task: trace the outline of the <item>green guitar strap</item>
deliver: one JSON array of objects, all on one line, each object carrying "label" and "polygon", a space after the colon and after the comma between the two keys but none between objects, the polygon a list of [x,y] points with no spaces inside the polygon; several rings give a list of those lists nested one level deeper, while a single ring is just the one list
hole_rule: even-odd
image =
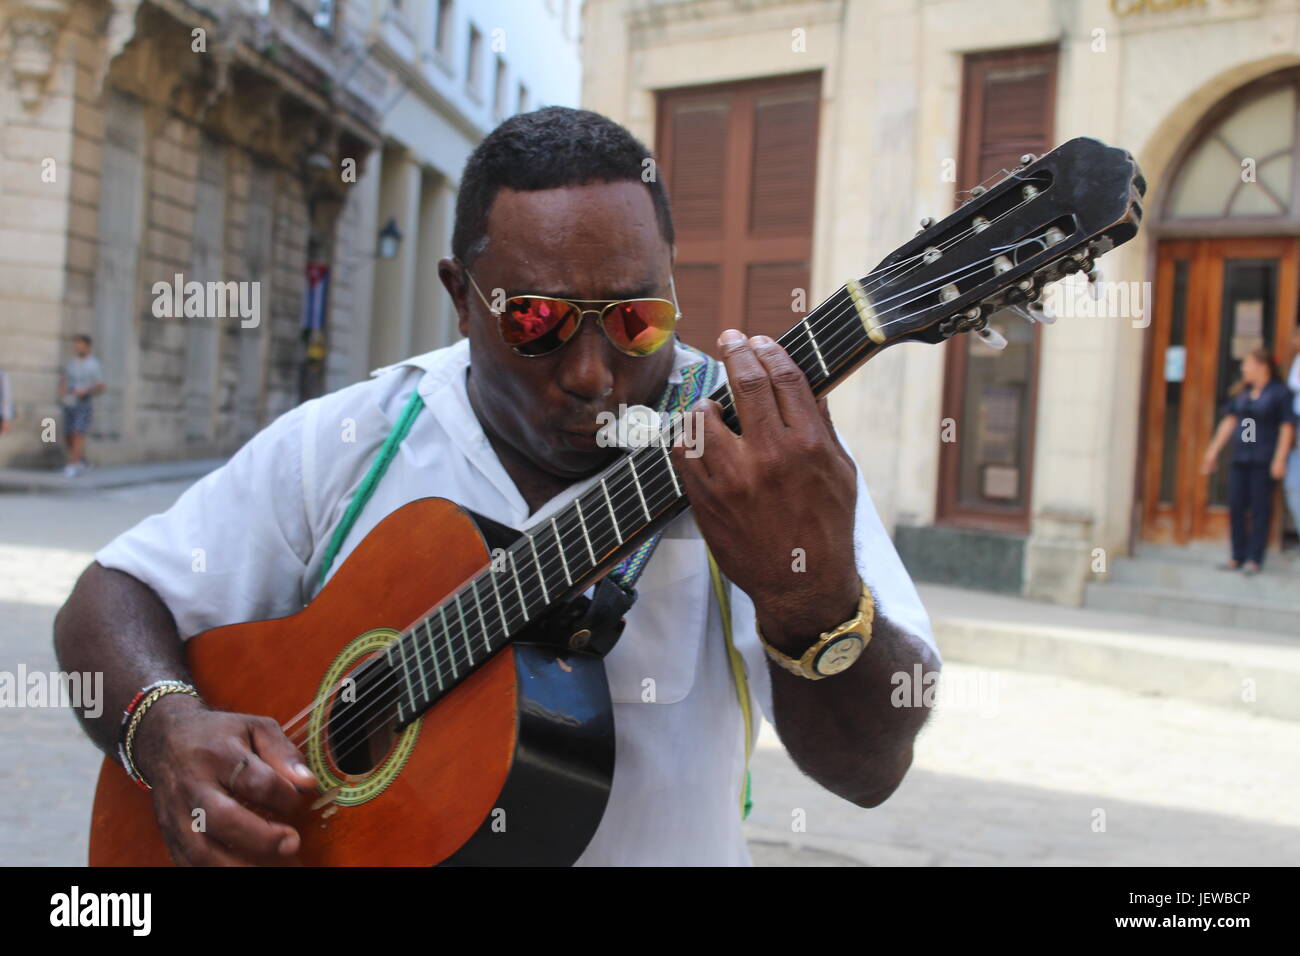
[{"label": "green guitar strap", "polygon": [[[319,582],[323,585],[343,543],[424,406],[423,399],[418,390],[413,392],[358,488],[334,532],[323,556]],[[744,731],[745,773],[740,799],[742,819],[747,818],[752,808],[751,783],[749,768],[752,746],[752,717],[748,684],[743,659],[735,647],[732,635],[730,604],[726,583],[711,553],[706,547],[713,593],[718,602],[733,680],[742,714]],[[681,413],[712,392],[718,379],[718,363],[703,353],[679,342],[679,346],[693,352],[701,361],[683,368],[683,384],[668,387],[657,410]],[[635,550],[609,574],[628,589],[644,568],[660,537],[656,534]]]}]

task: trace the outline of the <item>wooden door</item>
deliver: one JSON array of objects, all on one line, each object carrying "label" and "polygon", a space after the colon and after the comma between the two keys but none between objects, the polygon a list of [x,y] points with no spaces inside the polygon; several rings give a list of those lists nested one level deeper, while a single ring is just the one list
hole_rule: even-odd
[{"label": "wooden door", "polygon": [[1143,477],[1143,536],[1149,540],[1182,544],[1195,539],[1226,537],[1228,529],[1227,494],[1227,450],[1213,476],[1201,475],[1201,462],[1216,427],[1229,389],[1239,378],[1240,357],[1260,345],[1279,354],[1296,322],[1299,239],[1284,238],[1182,240],[1163,242],[1158,248],[1153,336],[1148,379]]},{"label": "wooden door", "polygon": [[675,279],[683,316],[679,334],[690,344],[716,355],[717,334],[729,327],[778,337],[796,323],[813,304],[809,293],[821,77],[815,74],[733,84],[665,91],[659,94],[656,155],[672,200],[677,248]]}]

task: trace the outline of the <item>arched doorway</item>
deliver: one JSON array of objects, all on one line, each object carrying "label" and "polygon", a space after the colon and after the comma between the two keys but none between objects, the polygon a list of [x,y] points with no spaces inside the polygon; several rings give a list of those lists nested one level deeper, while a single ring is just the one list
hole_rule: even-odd
[{"label": "arched doorway", "polygon": [[1290,71],[1257,81],[1232,94],[1210,111],[1179,153],[1157,222],[1155,297],[1145,418],[1142,535],[1148,540],[1182,544],[1195,539],[1225,537],[1227,532],[1226,469],[1222,466],[1210,477],[1201,474],[1200,464],[1229,388],[1237,380],[1240,356],[1261,345],[1272,350],[1284,362],[1296,321],[1300,252],[1300,71]]}]

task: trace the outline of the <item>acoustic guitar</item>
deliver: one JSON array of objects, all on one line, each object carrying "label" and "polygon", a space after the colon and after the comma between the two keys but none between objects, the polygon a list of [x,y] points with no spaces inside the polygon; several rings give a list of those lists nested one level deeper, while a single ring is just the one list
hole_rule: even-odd
[{"label": "acoustic guitar", "polygon": [[[300,861],[308,865],[571,864],[584,851],[604,812],[614,770],[614,720],[601,654],[565,626],[564,610],[641,542],[689,507],[670,462],[671,426],[643,446],[624,451],[592,486],[554,517],[521,532],[493,524],[439,497],[416,500],[393,512],[373,529],[310,604],[291,617],[217,627],[187,642],[188,662],[197,686],[214,709],[273,717],[302,750],[320,783],[320,796],[292,822],[302,835]],[[959,333],[974,332],[996,347],[1006,343],[988,321],[1013,311],[1030,320],[1048,320],[1039,298],[1045,284],[1081,271],[1095,279],[1095,259],[1136,235],[1146,183],[1128,152],[1079,137],[1036,159],[1030,155],[992,186],[974,188],[958,210],[923,229],[866,275],[843,286],[779,338],[820,398],[881,350],[900,342],[940,343]],[[117,762],[104,760],[94,804],[89,854],[91,865],[166,865],[171,863],[147,794],[133,785]],[[731,395],[724,384],[711,395],[738,431]]]}]

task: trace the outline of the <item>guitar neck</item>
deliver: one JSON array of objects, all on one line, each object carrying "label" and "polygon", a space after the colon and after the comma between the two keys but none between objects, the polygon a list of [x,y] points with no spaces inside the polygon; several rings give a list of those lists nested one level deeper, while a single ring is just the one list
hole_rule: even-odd
[{"label": "guitar neck", "polygon": [[[689,505],[671,464],[670,446],[690,439],[691,423],[686,416],[674,416],[657,441],[621,456],[565,508],[524,532],[509,548],[498,550],[487,567],[410,628],[385,654],[390,668],[401,669],[403,690],[395,709],[399,726],[410,722],[551,607],[582,592]],[[816,396],[824,396],[882,346],[871,338],[848,287],[842,287],[779,337],[780,343],[805,374]],[[730,388],[724,382],[709,397],[719,403],[728,426],[740,431]]]}]

